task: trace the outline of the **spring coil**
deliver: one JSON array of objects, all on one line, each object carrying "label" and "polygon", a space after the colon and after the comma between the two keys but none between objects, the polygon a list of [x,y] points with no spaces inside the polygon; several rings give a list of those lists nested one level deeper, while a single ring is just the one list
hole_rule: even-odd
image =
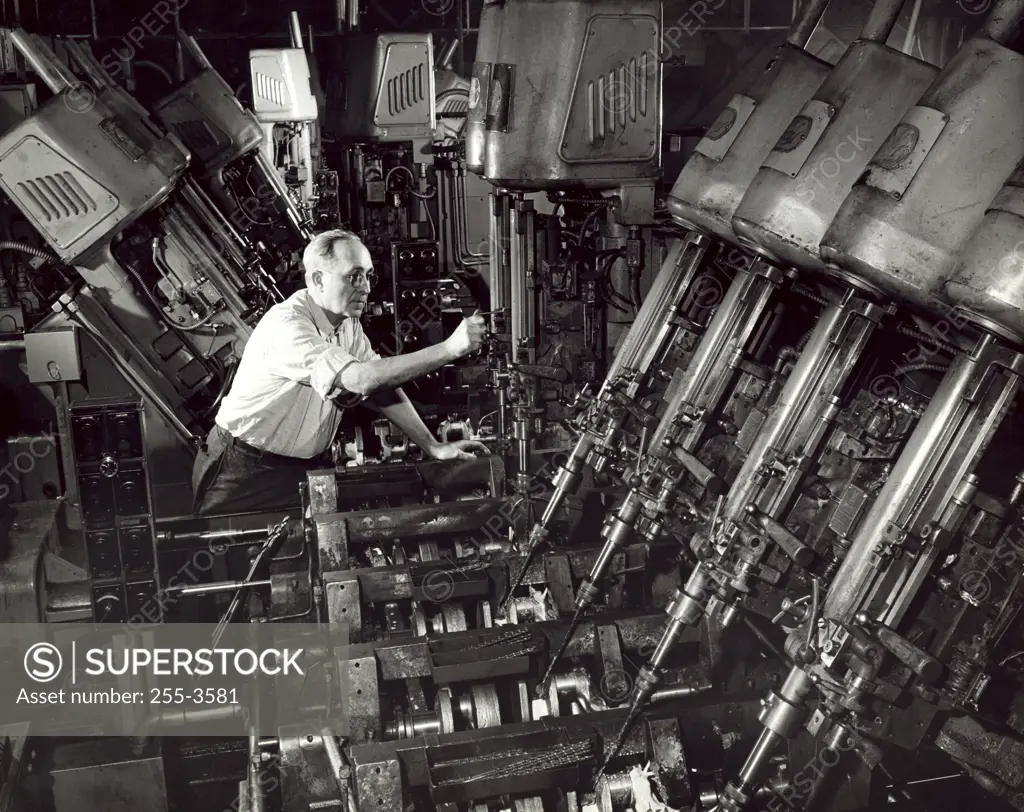
[{"label": "spring coil", "polygon": [[826,584],[830,583],[835,574],[838,570],[841,564],[841,558],[834,555],[827,565],[823,575],[823,579]]},{"label": "spring coil", "polygon": [[978,667],[966,654],[962,649],[956,649],[953,659],[949,665],[950,676],[947,682],[946,689],[951,696],[959,696],[968,690],[978,671]]},{"label": "spring coil", "polygon": [[831,550],[832,555],[822,576],[825,584],[830,583],[835,574],[841,565],[850,544],[844,541],[834,541]]}]

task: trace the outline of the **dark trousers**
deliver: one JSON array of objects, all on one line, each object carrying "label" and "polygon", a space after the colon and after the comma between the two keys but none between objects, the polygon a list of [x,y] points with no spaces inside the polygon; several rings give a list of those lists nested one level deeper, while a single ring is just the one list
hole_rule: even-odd
[{"label": "dark trousers", "polygon": [[227,431],[215,425],[207,437],[206,448],[199,451],[194,464],[192,482],[194,496],[193,513],[199,515],[223,514],[256,511],[292,510],[301,506],[299,487],[307,471],[332,467],[323,458],[308,459],[292,458],[263,453],[234,439]]}]

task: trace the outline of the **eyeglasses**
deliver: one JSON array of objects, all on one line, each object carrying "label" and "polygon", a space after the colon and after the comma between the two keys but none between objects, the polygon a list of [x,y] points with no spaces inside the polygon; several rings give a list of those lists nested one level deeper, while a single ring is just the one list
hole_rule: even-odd
[{"label": "eyeglasses", "polygon": [[377,280],[377,276],[375,272],[371,270],[366,271],[358,270],[350,273],[340,274],[350,285],[357,286],[365,285],[370,288],[374,286]]}]

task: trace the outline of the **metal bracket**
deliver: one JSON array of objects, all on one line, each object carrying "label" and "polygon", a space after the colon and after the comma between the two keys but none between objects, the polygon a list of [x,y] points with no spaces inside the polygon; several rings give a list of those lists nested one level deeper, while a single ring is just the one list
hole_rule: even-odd
[{"label": "metal bracket", "polygon": [[334,469],[311,471],[307,473],[307,481],[310,511],[312,516],[336,513],[338,509],[338,502],[337,476]]},{"label": "metal bracket", "polygon": [[729,102],[695,148],[695,151],[718,163],[726,156],[745,125],[757,106],[757,101],[747,96],[738,93]]},{"label": "metal bracket", "polygon": [[362,599],[359,581],[357,576],[347,574],[329,573],[324,580],[327,619],[330,624],[345,624],[349,630],[348,636],[350,644],[362,642],[362,620],[361,613]]},{"label": "metal bracket", "polygon": [[796,178],[832,120],[836,113],[836,108],[821,100],[810,100],[792,121],[762,166],[775,169],[792,178]]},{"label": "metal bracket", "polygon": [[359,765],[355,769],[357,808],[363,810],[379,810],[379,812],[402,812],[402,783],[399,763],[396,759]]},{"label": "metal bracket", "polygon": [[937,110],[925,107],[915,107],[907,113],[903,120],[890,134],[870,162],[864,183],[898,200],[904,195],[949,121],[949,116]]},{"label": "metal bracket", "polygon": [[349,738],[355,743],[361,743],[380,738],[382,730],[377,669],[375,657],[364,657],[341,662],[341,693],[347,704],[344,710],[349,727]]},{"label": "metal bracket", "polygon": [[601,676],[598,689],[603,699],[610,705],[619,705],[628,699],[632,685],[632,681],[624,669],[620,643],[616,626],[608,624],[595,626],[595,655],[601,666]]},{"label": "metal bracket", "polygon": [[336,515],[322,520],[315,520],[315,538],[318,550],[320,573],[326,573],[341,571],[350,569],[349,556],[349,541],[348,524],[343,516]]}]

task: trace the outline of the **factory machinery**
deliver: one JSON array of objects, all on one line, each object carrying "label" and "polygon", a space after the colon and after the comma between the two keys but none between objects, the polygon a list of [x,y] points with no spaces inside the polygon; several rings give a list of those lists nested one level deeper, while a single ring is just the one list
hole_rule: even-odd
[{"label": "factory machinery", "polygon": [[[662,12],[656,1],[485,2],[467,106],[464,155],[452,152],[457,199],[460,165],[492,186],[486,306],[494,336],[479,366],[495,400],[497,455],[461,464],[401,462],[309,473],[296,514],[229,526],[210,520],[159,524],[141,566],[118,515],[123,571],[78,584],[41,584],[31,549],[21,561],[25,618],[40,604],[49,620],[74,620],[75,595],[86,591],[84,617],[131,620],[146,560],[163,621],[209,613],[224,621],[319,622],[343,638],[323,684],[346,686],[347,737],[282,721],[275,737],[250,727],[233,742],[160,738],[160,715],[139,740],[30,739],[20,782],[33,809],[110,808],[282,810],[571,810],[946,809],[973,803],[1024,810],[1020,524],[1024,487],[1018,383],[1024,361],[1024,58],[1020,51],[1024,1],[1002,0],[942,69],[886,46],[904,3],[877,0],[859,36],[833,66],[805,50],[828,2],[804,2],[780,48],[720,112],[659,207]],[[471,265],[450,259],[463,231],[432,234],[430,202],[452,178],[430,134],[398,130],[414,146],[390,147],[385,133],[366,134],[372,114],[349,139],[338,192],[393,251],[403,233],[434,246],[438,266],[416,291]],[[659,269],[606,370],[599,351],[557,372],[543,355],[558,278],[573,279],[585,346],[599,350],[611,285],[631,282],[648,263]],[[189,170],[183,137],[166,134],[135,160],[157,179],[140,229],[165,210],[195,219],[196,200],[230,211],[233,173]],[[76,79],[56,69],[39,42],[17,33],[14,41],[58,95],[6,137],[0,155],[59,138]],[[130,229],[126,215],[92,239],[101,261],[40,221],[47,262],[119,279],[119,293],[134,272],[110,236]],[[96,123],[120,120],[126,143],[141,137],[144,120],[124,96],[109,86]],[[242,569],[235,580],[186,579],[187,563],[213,545]],[[15,164],[0,156],[0,181],[28,218],[32,177],[14,184]],[[98,802],[82,767],[117,767],[117,793]],[[594,383],[560,419],[546,387]],[[388,35],[362,36],[365,58],[389,62]],[[553,423],[573,437],[563,454],[540,456]],[[346,99],[374,110],[381,99],[347,80]],[[393,36],[425,51],[411,71],[433,67],[431,41]],[[262,292],[278,281],[267,257],[251,277]],[[452,307],[485,305],[469,282]],[[665,229],[677,234],[658,263],[652,245]],[[101,464],[105,440],[75,440]],[[546,217],[535,210],[537,192],[562,210]],[[274,177],[266,161],[246,152],[238,157]],[[122,461],[145,461],[144,449],[130,443]],[[121,158],[111,149],[94,174]],[[121,587],[126,608],[110,613]],[[104,425],[124,425],[121,408]]]},{"label": "factory machinery", "polygon": [[1,174],[4,193],[46,245],[11,243],[6,249],[28,256],[35,285],[55,294],[35,303],[52,311],[31,313],[26,341],[41,372],[32,382],[66,384],[81,379],[76,329],[86,333],[182,443],[193,447],[208,429],[253,326],[269,305],[281,300],[296,283],[295,254],[310,236],[309,215],[296,205],[279,172],[260,149],[264,137],[260,121],[241,106],[192,38],[182,35],[182,45],[193,58],[196,74],[156,105],[152,115],[114,81],[86,46],[68,40],[60,43],[69,60],[62,62],[43,38],[15,30],[7,35],[52,97],[5,134]]}]

